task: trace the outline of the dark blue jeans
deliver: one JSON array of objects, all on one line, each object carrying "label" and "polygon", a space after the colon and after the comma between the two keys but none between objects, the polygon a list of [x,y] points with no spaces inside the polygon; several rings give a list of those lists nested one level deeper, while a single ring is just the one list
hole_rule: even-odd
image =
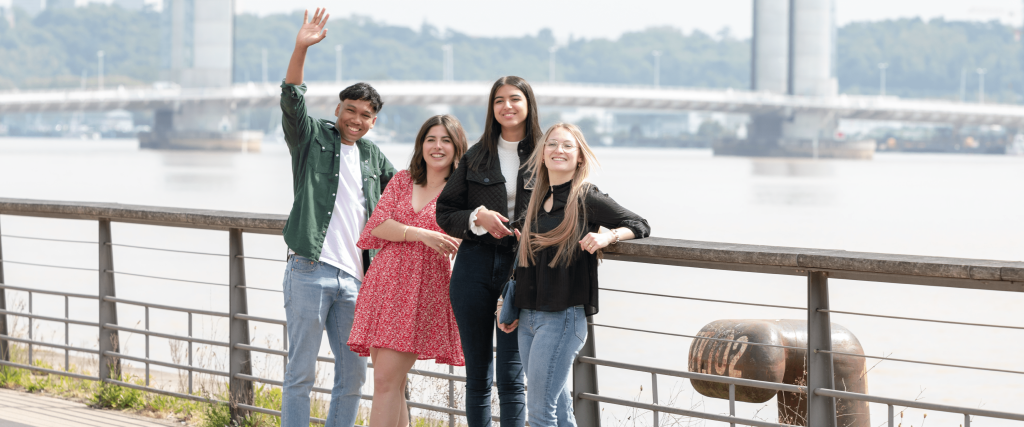
[{"label": "dark blue jeans", "polygon": [[[501,427],[522,427],[525,423],[525,390],[524,371],[518,348],[518,330],[508,334],[497,329],[495,313],[496,303],[503,285],[508,278],[514,257],[512,249],[465,240],[461,245],[455,263],[450,284],[450,299],[459,330],[464,354],[467,380],[466,399],[467,420],[469,427],[491,427],[491,400],[492,378],[497,381]],[[492,353],[495,332],[497,336],[496,364],[492,370],[492,361],[496,359]]]}]

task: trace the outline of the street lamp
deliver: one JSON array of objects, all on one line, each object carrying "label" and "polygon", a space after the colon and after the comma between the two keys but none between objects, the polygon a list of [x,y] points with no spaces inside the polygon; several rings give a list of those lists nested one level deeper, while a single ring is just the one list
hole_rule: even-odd
[{"label": "street lamp", "polygon": [[339,44],[335,46],[336,56],[336,83],[341,83],[342,79],[342,61],[343,45]]},{"label": "street lamp", "polygon": [[453,72],[453,45],[449,44],[444,44],[442,48],[444,54],[443,69],[443,81],[454,81]]},{"label": "street lamp", "polygon": [[960,95],[959,99],[961,103],[965,101],[966,87],[966,78],[967,72],[966,67],[962,67],[961,73]]},{"label": "street lamp", "polygon": [[556,52],[559,48],[556,46],[551,46],[549,49],[550,58],[549,69],[549,81],[554,83],[556,76]]},{"label": "street lamp", "polygon": [[655,87],[659,87],[660,83],[660,60],[661,52],[655,49],[652,53],[654,60],[654,77],[653,82]]},{"label": "street lamp", "polygon": [[263,48],[262,51],[262,80],[263,84],[268,84],[268,54],[267,49]]},{"label": "street lamp", "polygon": [[982,68],[977,68],[976,71],[979,76],[978,103],[984,103],[984,77],[986,73],[986,69]]},{"label": "street lamp", "polygon": [[98,63],[98,89],[103,91],[104,85],[104,58],[105,54],[103,50],[99,50],[97,53]]},{"label": "street lamp", "polygon": [[878,63],[878,67],[880,71],[880,96],[886,96],[886,70],[890,64],[884,63]]}]

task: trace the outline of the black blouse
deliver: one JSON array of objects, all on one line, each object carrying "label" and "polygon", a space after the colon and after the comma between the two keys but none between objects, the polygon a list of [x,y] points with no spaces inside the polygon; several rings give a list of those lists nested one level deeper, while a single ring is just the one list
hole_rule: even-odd
[{"label": "black blouse", "polygon": [[[598,260],[595,254],[579,250],[568,266],[562,265],[552,268],[548,266],[557,251],[557,246],[543,248],[535,256],[536,264],[528,267],[517,267],[515,304],[517,308],[551,312],[560,311],[578,305],[583,305],[588,316],[598,313]],[[631,229],[636,238],[649,237],[650,227],[645,219],[622,207],[606,194],[600,192],[596,186],[591,184],[584,194],[588,232],[597,232],[601,226],[610,229],[625,227]],[[550,213],[540,209],[533,228],[536,233],[548,232],[558,226],[564,218],[564,211],[571,188],[571,182],[550,187],[548,194],[555,194]]]}]

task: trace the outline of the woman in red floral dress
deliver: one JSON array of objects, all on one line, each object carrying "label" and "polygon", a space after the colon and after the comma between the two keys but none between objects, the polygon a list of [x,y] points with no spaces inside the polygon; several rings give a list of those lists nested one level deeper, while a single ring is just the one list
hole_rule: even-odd
[{"label": "woman in red floral dress", "polygon": [[435,201],[467,147],[464,131],[457,119],[447,114],[429,118],[419,131],[409,169],[401,171],[392,178],[356,244],[363,249],[380,248],[365,277],[357,302],[354,322],[348,343],[352,351],[371,357],[374,365],[374,389],[370,427],[406,426],[409,422],[403,392],[406,375],[416,361],[433,359],[438,363],[463,367],[464,361],[458,329],[449,300],[450,260],[457,252],[460,241],[445,234],[435,221]]}]

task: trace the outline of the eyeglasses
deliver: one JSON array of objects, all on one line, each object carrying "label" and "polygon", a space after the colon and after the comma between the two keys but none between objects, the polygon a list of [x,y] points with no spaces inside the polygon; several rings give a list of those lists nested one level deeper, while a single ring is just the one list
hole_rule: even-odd
[{"label": "eyeglasses", "polygon": [[573,143],[569,142],[557,143],[559,142],[545,142],[545,148],[552,151],[559,147],[561,147],[564,152],[570,152],[576,150],[577,146]]}]

